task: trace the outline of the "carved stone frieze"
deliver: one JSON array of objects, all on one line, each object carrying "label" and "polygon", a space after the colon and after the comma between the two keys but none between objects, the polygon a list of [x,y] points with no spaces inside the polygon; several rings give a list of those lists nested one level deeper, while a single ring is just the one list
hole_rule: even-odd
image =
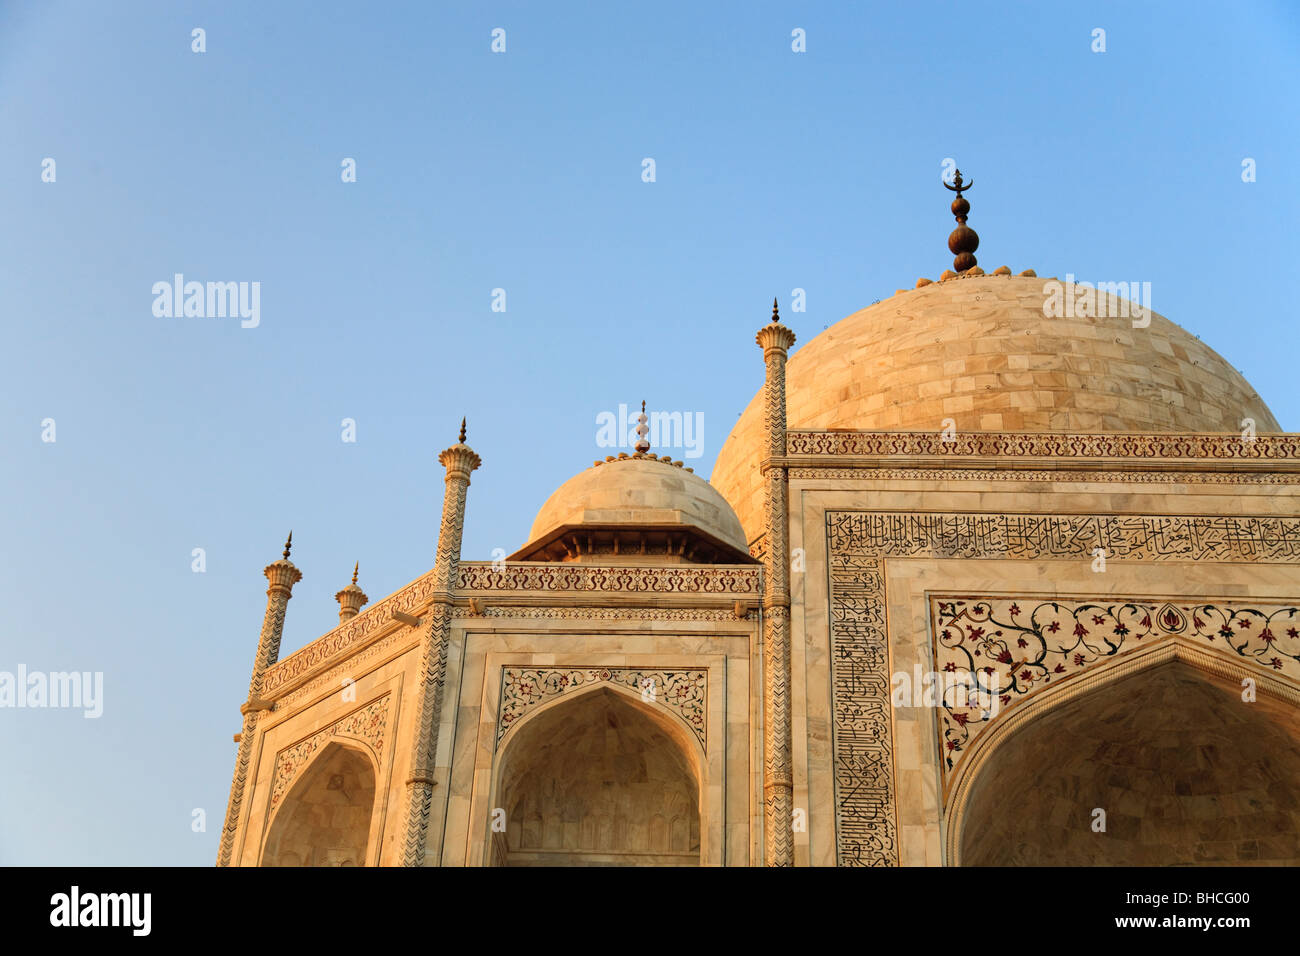
[{"label": "carved stone frieze", "polygon": [[1233,461],[1300,460],[1300,435],[1258,435],[1249,439],[1236,435],[1176,434],[1080,434],[967,432],[957,434],[947,442],[939,432],[870,432],[796,430],[787,433],[786,454],[790,456],[807,455],[834,455],[871,457],[912,456],[1028,458],[1229,460]]}]

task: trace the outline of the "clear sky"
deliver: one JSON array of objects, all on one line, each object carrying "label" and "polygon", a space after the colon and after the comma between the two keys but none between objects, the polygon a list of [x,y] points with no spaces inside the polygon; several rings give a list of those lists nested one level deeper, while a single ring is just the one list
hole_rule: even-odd
[{"label": "clear sky", "polygon": [[[1098,280],[1151,281],[1153,308],[1199,335],[1247,375],[1287,430],[1300,430],[1294,375],[1300,5],[1046,2],[1018,3],[0,3],[0,442],[0,670],[103,672],[103,716],[86,720],[78,710],[0,709],[0,863],[213,863],[228,794],[243,701],[265,602],[264,568],[292,528],[302,580],[289,607],[283,652],[295,650],[337,623],[334,595],[360,560],[360,583],[375,601],[427,571],[433,560],[444,481],[436,457],[468,415],[470,443],[484,458],[469,494],[465,558],[518,549],[549,492],[598,456],[596,417],[625,403],[703,415],[702,475],[764,375],[753,332],[796,287],[806,290],[807,312],[782,314],[804,342],[833,321],[949,266],[950,194],[939,186],[943,160],[954,157],[968,178],[981,265]],[[260,282],[260,320],[155,316],[153,286],[179,273],[194,281]],[[193,28],[206,30],[206,53],[191,51]],[[506,52],[491,52],[493,28],[506,30]],[[356,160],[356,183],[341,182],[344,158]],[[1243,159],[1255,159],[1257,182],[1242,182]],[[791,51],[794,29],[806,30],[806,53]],[[1105,29],[1106,52],[1092,52],[1094,27]],[[493,289],[505,289],[506,312],[492,311]],[[205,549],[206,572],[192,571],[193,549]],[[643,159],[654,159],[656,182],[642,181]],[[206,811],[206,832],[193,832],[193,810]]]}]

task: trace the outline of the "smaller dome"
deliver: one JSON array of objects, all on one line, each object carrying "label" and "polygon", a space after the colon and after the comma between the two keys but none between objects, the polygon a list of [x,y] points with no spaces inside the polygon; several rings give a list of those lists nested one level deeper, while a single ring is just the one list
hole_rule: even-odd
[{"label": "smaller dome", "polygon": [[607,459],[569,479],[546,500],[533,523],[528,544],[510,560],[580,560],[590,555],[619,558],[618,563],[635,563],[641,558],[661,563],[666,556],[685,561],[715,563],[750,562],[745,535],[738,517],[724,498],[704,479],[666,457],[639,454]]}]

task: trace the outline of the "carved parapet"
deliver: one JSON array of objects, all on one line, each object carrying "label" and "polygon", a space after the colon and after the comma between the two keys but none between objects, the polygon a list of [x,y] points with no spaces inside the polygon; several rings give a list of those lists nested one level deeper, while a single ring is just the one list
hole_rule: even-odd
[{"label": "carved parapet", "polygon": [[635,566],[605,566],[565,563],[515,562],[463,562],[459,569],[458,594],[473,598],[484,592],[497,596],[545,595],[549,598],[570,593],[589,600],[592,592],[613,595],[643,596],[647,594],[679,595],[685,597],[719,597],[724,604],[735,595],[758,595],[761,587],[760,569],[753,565],[690,565],[659,567]]},{"label": "carved parapet", "polygon": [[1050,459],[1086,461],[1089,468],[1110,459],[1129,467],[1173,467],[1174,462],[1200,466],[1217,462],[1247,463],[1258,462],[1271,468],[1300,467],[1300,434],[1257,435],[1247,438],[1237,434],[1147,433],[1075,434],[985,432],[959,432],[945,440],[941,432],[819,431],[800,429],[786,432],[786,466],[807,465],[809,456],[832,456],[842,459],[859,459],[864,465],[875,459],[902,458],[985,459],[1004,465],[1019,459],[1032,460]]},{"label": "carved parapet", "polygon": [[322,669],[403,625],[395,617],[400,613],[418,619],[420,613],[431,603],[432,595],[438,590],[435,572],[430,571],[393,594],[373,605],[282,660],[267,670],[262,685],[263,694],[276,697],[286,686]]}]

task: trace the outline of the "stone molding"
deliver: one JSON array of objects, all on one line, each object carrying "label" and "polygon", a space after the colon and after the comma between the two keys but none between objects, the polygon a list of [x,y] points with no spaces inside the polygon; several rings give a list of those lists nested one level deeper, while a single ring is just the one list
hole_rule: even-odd
[{"label": "stone molding", "polygon": [[1179,483],[1192,482],[1216,484],[1300,484],[1300,473],[1227,470],[1217,471],[1086,470],[1066,469],[1038,470],[1034,469],[901,467],[895,468],[858,466],[851,468],[839,467],[835,464],[809,465],[788,469],[791,480],[858,480],[871,479],[1001,481],[1050,481],[1140,483]]},{"label": "stone molding", "polygon": [[939,432],[870,432],[791,430],[787,435],[785,458],[771,462],[792,467],[809,465],[805,456],[827,456],[872,459],[918,457],[960,459],[992,459],[1005,466],[1019,459],[1048,459],[1088,461],[1113,460],[1136,466],[1144,462],[1232,463],[1239,468],[1243,463],[1266,462],[1300,469],[1300,434],[1257,435],[1252,441],[1235,434],[1133,433],[1079,434],[974,432],[958,433],[952,441],[944,441]]},{"label": "stone molding", "polygon": [[[504,564],[489,562],[460,562],[457,596],[462,602],[477,594],[529,596],[546,604],[591,598],[593,594],[625,596],[660,594],[728,603],[739,597],[757,598],[761,593],[761,569],[757,566],[740,565],[652,567],[603,566],[531,562]],[[433,570],[270,667],[263,678],[262,693],[269,697],[292,682],[317,673],[403,626],[392,617],[395,611],[417,618],[432,605],[439,590]],[[549,616],[545,614],[522,613],[514,616]]]},{"label": "stone molding", "polygon": [[480,563],[465,562],[461,565],[458,591],[467,594],[474,592],[595,592],[633,594],[654,593],[658,594],[721,595],[756,595],[760,593],[761,572],[758,566],[736,565],[696,565],[661,567],[627,566],[599,566],[564,563],[542,563],[526,562],[496,567],[490,562]]}]

